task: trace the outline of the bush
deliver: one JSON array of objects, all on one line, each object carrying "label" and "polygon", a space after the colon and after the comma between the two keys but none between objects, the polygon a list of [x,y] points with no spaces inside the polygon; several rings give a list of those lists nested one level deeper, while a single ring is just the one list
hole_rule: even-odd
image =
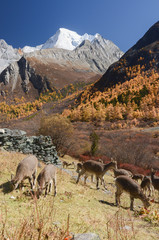
[{"label": "bush", "polygon": [[91,145],[91,155],[94,156],[98,149],[98,147],[99,137],[95,131],[93,131],[90,135],[90,140],[92,144]]},{"label": "bush", "polygon": [[39,132],[39,134],[51,136],[53,143],[55,146],[59,156],[63,156],[68,153],[68,152],[74,143],[73,142],[73,137],[72,139],[73,132],[74,130],[70,121],[66,118],[58,114],[54,114],[47,117],[43,117],[41,120]]}]

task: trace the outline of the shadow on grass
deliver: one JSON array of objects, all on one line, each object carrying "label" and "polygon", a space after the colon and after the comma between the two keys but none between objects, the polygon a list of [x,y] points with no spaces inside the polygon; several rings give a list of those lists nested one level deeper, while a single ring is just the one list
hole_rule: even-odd
[{"label": "shadow on grass", "polygon": [[[100,203],[108,205],[113,207],[117,207],[118,206],[114,203],[108,202],[103,200],[99,200]],[[128,207],[119,206],[122,208],[126,210],[128,210],[130,208]]]},{"label": "shadow on grass", "polygon": [[9,193],[13,191],[13,186],[10,181],[8,181],[0,185],[0,189],[2,189],[2,192],[5,194]]},{"label": "shadow on grass", "polygon": [[[13,185],[12,185],[11,181],[8,181],[0,185],[0,189],[2,189],[2,191],[5,195],[6,194],[10,193],[14,191]],[[36,192],[29,190],[23,191],[22,188],[23,190],[25,185],[18,187],[17,191],[18,190],[22,191],[22,193],[27,197],[31,197],[32,199],[35,195],[36,197]]]},{"label": "shadow on grass", "polygon": [[109,201],[99,200],[100,203],[105,204],[111,206],[116,207],[116,204],[115,203],[107,202]]}]

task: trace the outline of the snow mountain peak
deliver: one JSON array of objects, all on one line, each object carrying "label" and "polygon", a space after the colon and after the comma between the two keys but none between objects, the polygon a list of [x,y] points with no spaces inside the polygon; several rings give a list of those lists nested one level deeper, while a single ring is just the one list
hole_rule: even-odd
[{"label": "snow mountain peak", "polygon": [[105,39],[98,33],[94,34],[96,35],[91,35],[87,33],[83,34],[85,35],[80,35],[76,32],[65,28],[59,28],[56,33],[52,36],[43,44],[35,47],[26,46],[21,50],[25,53],[33,52],[37,50],[46,49],[58,48],[68,50],[73,50],[81,45],[83,41],[87,40],[91,43],[98,42],[101,46],[103,42],[107,43],[112,41],[110,41]]},{"label": "snow mountain peak", "polygon": [[55,48],[60,48],[68,50],[73,50],[78,46],[85,40],[93,41],[92,40],[96,37],[92,35],[90,35],[86,33],[84,35],[80,35],[74,31],[69,30],[64,28],[59,28],[59,29],[56,33],[56,34],[51,37],[43,44],[42,49],[50,48],[57,47]]}]

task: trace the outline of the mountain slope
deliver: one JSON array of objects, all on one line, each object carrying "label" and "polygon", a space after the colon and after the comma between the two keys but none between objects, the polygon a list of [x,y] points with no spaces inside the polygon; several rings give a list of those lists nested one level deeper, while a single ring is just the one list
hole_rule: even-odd
[{"label": "mountain slope", "polygon": [[[137,75],[138,70],[142,71],[144,72],[149,70],[154,69],[158,72],[159,64],[159,22],[158,22],[153,25],[139,41],[122,56],[120,60],[111,65],[109,68],[99,81],[94,85],[94,89],[97,89],[103,92],[104,88],[110,87],[117,83],[122,83],[126,81],[131,79]],[[136,75],[135,73],[136,70]]]},{"label": "mountain slope", "polygon": [[66,115],[70,117],[72,121],[80,120],[84,121],[105,120],[125,120],[129,119],[150,120],[156,124],[158,124],[159,118],[159,21],[148,30],[148,31],[137,43],[124,54],[120,60],[111,65],[103,76],[94,84],[88,88],[80,95],[78,104],[76,100],[76,106],[74,110],[67,111]]}]

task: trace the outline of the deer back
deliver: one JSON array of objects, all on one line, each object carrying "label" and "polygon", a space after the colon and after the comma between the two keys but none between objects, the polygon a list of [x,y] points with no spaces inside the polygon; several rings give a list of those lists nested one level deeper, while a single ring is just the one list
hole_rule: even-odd
[{"label": "deer back", "polygon": [[49,164],[45,166],[39,174],[37,180],[39,185],[42,185],[47,182],[51,182],[49,181],[53,179],[56,178],[56,167],[54,165],[50,164]]},{"label": "deer back", "polygon": [[131,195],[135,197],[137,195],[139,195],[142,190],[141,189],[140,185],[136,182],[127,176],[119,176],[116,178],[116,182],[115,180],[117,187],[118,187],[122,190],[127,192],[131,194]]},{"label": "deer back", "polygon": [[28,156],[21,161],[18,165],[16,171],[16,175],[14,179],[20,178],[22,179],[27,177],[31,177],[34,172],[36,171],[38,164],[38,160],[35,156],[31,155],[29,156]]}]

